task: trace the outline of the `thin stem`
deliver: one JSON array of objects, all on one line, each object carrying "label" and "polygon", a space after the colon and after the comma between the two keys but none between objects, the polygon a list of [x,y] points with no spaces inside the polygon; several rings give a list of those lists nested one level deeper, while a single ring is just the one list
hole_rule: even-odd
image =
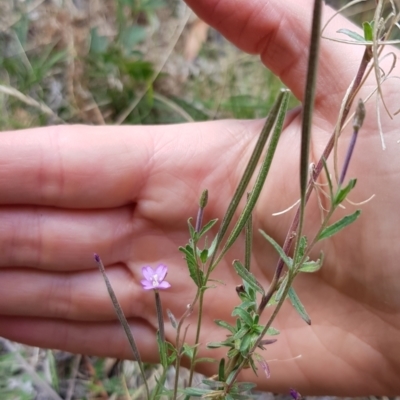
[{"label": "thin stem", "polygon": [[[365,51],[355,78],[352,84],[339,124],[339,133],[348,115],[355,96],[358,91],[368,65],[372,58],[371,46],[367,46]],[[336,135],[336,129],[332,134],[309,180],[305,201],[307,202],[312,192],[313,184],[319,176],[323,168],[323,160],[328,158],[334,146]],[[268,290],[261,302],[259,306],[259,314],[261,314],[265,308],[275,291],[284,266],[283,260],[279,258],[274,275]],[[294,238],[298,227],[300,214],[300,208],[298,208],[287,235],[283,247],[284,252],[288,255]]]},{"label": "thin stem", "polygon": [[200,288],[199,290],[200,292],[199,300],[199,305],[197,323],[196,332],[195,343],[195,347],[193,352],[193,356],[191,361],[190,370],[189,381],[188,386],[190,387],[192,383],[194,371],[195,363],[195,358],[196,360],[198,346],[197,345],[199,342],[201,330],[202,313],[203,305],[205,290]]},{"label": "thin stem", "polygon": [[299,212],[300,210],[297,239],[297,246],[300,239],[303,226],[304,215],[306,200],[307,185],[309,165],[309,157],[310,143],[315,96],[316,82],[319,56],[319,50],[321,23],[322,7],[322,0],[314,0],[312,24],[310,41],[306,82],[303,106],[301,138],[300,167],[300,203]]},{"label": "thin stem", "polygon": [[357,108],[353,122],[353,133],[349,147],[346,155],[344,164],[340,178],[339,183],[339,187],[343,184],[352,155],[354,149],[358,134],[359,130],[363,123],[365,116],[365,107],[363,102],[360,98]]},{"label": "thin stem", "polygon": [[[165,344],[165,338],[164,323],[162,307],[159,291],[154,289],[156,307],[158,322],[160,340]],[[164,347],[165,350],[165,345]]]},{"label": "thin stem", "polygon": [[150,394],[144,370],[139,351],[129,326],[126,318],[118,301],[114,291],[108,278],[105,272],[104,266],[99,256],[95,253],[94,257],[100,271],[106,284],[106,286],[114,307],[114,309],[121,324],[124,330],[134,356],[136,361],[138,362],[139,368],[143,379],[147,394],[147,398],[150,398]]}]

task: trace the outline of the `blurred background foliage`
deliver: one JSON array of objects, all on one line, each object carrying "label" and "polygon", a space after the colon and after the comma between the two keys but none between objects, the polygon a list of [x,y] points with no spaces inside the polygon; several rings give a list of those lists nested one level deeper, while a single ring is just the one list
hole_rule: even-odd
[{"label": "blurred background foliage", "polygon": [[[257,57],[247,55],[239,51],[214,30],[210,28],[187,9],[182,0],[1,0],[0,6],[0,129],[4,130],[61,123],[114,124],[153,124],[208,120],[218,118],[256,118],[265,116],[282,83],[263,66]],[[368,0],[347,10],[346,14],[358,22],[372,19],[375,0]],[[337,7],[347,4],[345,0],[328,0],[332,6]],[[293,98],[291,106],[297,103]]]}]

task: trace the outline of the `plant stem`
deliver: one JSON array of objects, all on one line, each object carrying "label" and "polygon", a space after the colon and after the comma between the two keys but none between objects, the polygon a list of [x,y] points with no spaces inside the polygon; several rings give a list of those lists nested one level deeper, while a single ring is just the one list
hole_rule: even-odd
[{"label": "plant stem", "polygon": [[[360,85],[368,65],[372,58],[371,46],[367,46],[365,51],[355,78],[352,84],[339,124],[339,133],[342,128],[345,121],[348,115],[355,96],[360,88]],[[336,129],[332,134],[317,164],[314,169],[309,181],[305,199],[306,204],[311,194],[313,186],[313,184],[319,176],[323,168],[323,160],[328,158],[333,148],[336,138]],[[285,263],[279,258],[272,281],[267,292],[260,303],[258,311],[260,315],[262,313],[275,291]],[[288,255],[299,224],[300,208],[298,208],[287,234],[283,247],[284,252]]]},{"label": "plant stem", "polygon": [[202,314],[205,289],[200,288],[199,291],[200,291],[199,300],[198,299],[199,303],[198,315],[196,331],[195,343],[195,347],[193,352],[193,356],[191,361],[190,370],[189,381],[188,386],[190,387],[192,383],[194,371],[195,364],[195,360],[197,355],[197,345],[199,342],[200,335],[201,329]]}]

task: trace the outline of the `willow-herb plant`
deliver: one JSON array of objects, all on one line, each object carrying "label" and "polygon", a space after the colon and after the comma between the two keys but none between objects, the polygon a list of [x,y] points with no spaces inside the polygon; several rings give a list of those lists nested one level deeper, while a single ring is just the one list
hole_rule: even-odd
[{"label": "willow-herb plant", "polygon": [[[195,297],[178,320],[168,309],[167,314],[172,326],[176,331],[175,343],[167,343],[164,332],[164,319],[161,303],[160,291],[171,286],[165,280],[168,268],[162,264],[155,270],[147,266],[143,267],[143,290],[154,290],[159,327],[157,340],[163,373],[159,376],[154,391],[149,389],[139,351],[120,306],[106,275],[99,255],[94,256],[104,278],[114,307],[127,336],[134,358],[138,361],[149,400],[165,395],[175,400],[179,395],[218,399],[247,399],[255,384],[236,381],[242,369],[251,368],[256,375],[260,367],[268,379],[270,370],[260,351],[277,340],[278,331],[272,325],[284,302],[288,299],[305,323],[311,324],[311,320],[293,287],[293,282],[299,274],[316,272],[322,267],[323,254],[316,260],[309,259],[311,252],[317,243],[336,234],[360,217],[360,209],[330,225],[330,220],[335,211],[345,200],[356,184],[356,179],[350,179],[346,184],[346,175],[358,134],[362,126],[365,115],[364,101],[360,99],[355,109],[353,121],[353,135],[339,176],[336,155],[337,142],[348,118],[354,100],[368,75],[373,71],[377,80],[377,99],[383,101],[380,87],[390,74],[384,75],[379,68],[379,57],[385,45],[394,42],[387,40],[395,24],[400,18],[400,14],[393,13],[386,19],[381,18],[384,0],[378,0],[374,21],[363,23],[364,37],[354,32],[342,29],[338,32],[346,35],[352,39],[344,42],[365,46],[365,50],[356,75],[343,100],[336,126],[319,161],[310,168],[309,151],[320,38],[322,0],[315,0],[314,4],[308,67],[303,108],[300,161],[300,203],[282,247],[264,231],[259,232],[274,248],[280,256],[269,288],[264,288],[251,272],[252,230],[252,214],[269,172],[282,129],[288,105],[289,91],[282,89],[269,114],[241,179],[215,237],[208,246],[207,236],[218,221],[212,220],[204,224],[203,217],[208,199],[208,191],[204,190],[201,196],[195,226],[188,220],[189,242],[180,248],[186,262],[189,274],[197,289]],[[218,361],[218,374],[203,381],[204,387],[192,387],[193,372],[197,363],[210,360],[197,358],[202,321],[204,294],[215,286],[210,284],[211,274],[243,231],[245,236],[244,262],[233,260],[232,266],[242,280],[242,284],[236,287],[239,304],[232,310],[232,316],[236,318],[236,324],[232,325],[225,321],[215,320],[217,325],[227,330],[226,339],[206,344],[208,348],[225,348],[226,356]],[[321,208],[321,224],[316,234],[310,238],[303,234],[304,217],[307,202],[313,190],[318,188],[318,178],[323,171],[328,189],[329,208]],[[178,388],[178,378],[182,357],[188,357],[190,361],[190,377],[186,388]],[[228,229],[255,172],[261,162],[253,187],[247,195],[246,205],[228,235]],[[195,311],[197,315],[195,342],[191,345],[185,342],[188,327],[185,319]],[[168,390],[164,387],[167,371],[172,365],[175,369],[174,389]],[[334,148],[335,187],[326,161]],[[260,316],[268,310],[272,309],[266,324],[260,323]],[[299,400],[301,396],[294,388],[289,392],[294,400]],[[205,247],[199,246],[205,242]]]}]

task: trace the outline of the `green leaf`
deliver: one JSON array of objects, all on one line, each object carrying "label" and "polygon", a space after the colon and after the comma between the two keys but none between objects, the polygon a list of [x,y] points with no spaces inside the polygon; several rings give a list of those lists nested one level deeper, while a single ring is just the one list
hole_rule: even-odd
[{"label": "green leaf", "polygon": [[247,382],[240,382],[236,384],[238,385],[237,386],[239,391],[242,392],[246,391],[246,392],[251,390],[257,386],[255,383]]},{"label": "green leaf", "polygon": [[226,383],[222,381],[218,381],[210,379],[202,379],[202,383],[206,385],[215,390],[221,389],[225,384]]},{"label": "green leaf", "polygon": [[233,261],[233,265],[237,273],[244,281],[248,283],[249,286],[263,295],[265,294],[265,292],[261,285],[258,282],[252,273],[251,273],[237,260]]},{"label": "green leaf", "polygon": [[160,363],[163,367],[164,369],[168,367],[168,364],[166,351],[165,342],[161,340],[159,330],[158,330],[156,335],[159,352],[160,359]]},{"label": "green leaf", "polygon": [[213,358],[209,357],[203,357],[199,358],[196,358],[195,363],[195,364],[199,363],[203,363],[205,362],[210,363],[214,363],[217,361]]},{"label": "green leaf", "polygon": [[255,206],[265,182],[266,178],[267,178],[282,130],[288,105],[289,95],[289,91],[287,89],[282,90],[283,96],[283,100],[278,112],[275,125],[273,129],[273,133],[265,155],[252,190],[248,198],[248,200],[237,222],[231,232],[218,258],[219,261],[237,239],[247,222]]},{"label": "green leaf", "polygon": [[208,389],[204,389],[193,387],[189,387],[182,390],[183,393],[188,396],[198,397],[202,397],[213,392],[212,390]]},{"label": "green leaf", "polygon": [[[242,199],[244,193],[247,188],[256,168],[259,164],[259,160],[263,151],[270,134],[274,127],[286,95],[285,91],[281,90],[274,104],[271,108],[261,132],[242,176],[225,214],[216,237],[215,249],[217,249],[221,243],[234,216],[241,199]],[[214,256],[211,261],[212,266],[218,262],[213,263]]]},{"label": "green leaf", "polygon": [[355,187],[357,180],[355,179],[351,179],[347,185],[346,187],[342,188],[339,187],[338,191],[335,196],[333,203],[335,207],[344,201],[347,196],[351,190]]},{"label": "green leaf", "polygon": [[247,333],[241,340],[239,350],[242,354],[244,356],[246,356],[248,353],[252,345],[254,336],[252,333]]},{"label": "green leaf", "polygon": [[262,230],[261,229],[259,230],[262,235],[275,249],[288,268],[291,270],[293,265],[293,260],[289,257],[286,254],[280,245],[271,237]]},{"label": "green leaf", "polygon": [[179,251],[180,251],[185,254],[185,259],[187,263],[189,271],[189,274],[192,279],[198,287],[203,287],[204,277],[203,271],[201,271],[198,267],[194,256],[192,247],[190,245],[186,245],[186,247],[179,247]]},{"label": "green leaf", "polygon": [[294,287],[291,287],[288,292],[288,296],[292,304],[303,320],[309,325],[311,325],[311,320],[306,311],[304,307],[293,288]]},{"label": "green leaf", "polygon": [[267,330],[266,334],[270,336],[274,336],[280,334],[280,331],[272,327],[271,327]]},{"label": "green leaf", "polygon": [[204,263],[207,261],[208,255],[208,249],[205,249],[201,251],[199,257],[203,264]]},{"label": "green leaf", "polygon": [[222,320],[214,320],[215,324],[217,324],[219,326],[228,330],[229,330],[233,335],[236,331],[235,327],[234,327],[228,323]]},{"label": "green leaf", "polygon": [[364,36],[365,41],[373,41],[373,23],[367,22],[363,22],[363,26]]},{"label": "green leaf", "polygon": [[232,313],[232,316],[238,316],[246,325],[251,326],[253,325],[253,319],[250,314],[245,310],[239,307],[235,307]]},{"label": "green leaf", "polygon": [[218,377],[219,381],[224,381],[225,379],[225,360],[223,357],[220,361],[218,371]]},{"label": "green leaf", "polygon": [[323,168],[324,168],[325,173],[329,189],[330,200],[331,199],[333,199],[333,187],[330,174],[328,168],[325,157],[322,157]]},{"label": "green leaf", "polygon": [[210,221],[209,221],[200,231],[198,234],[198,238],[202,237],[202,236],[210,230],[218,221],[218,219],[214,219]]},{"label": "green leaf", "polygon": [[360,42],[364,43],[366,39],[357,33],[353,31],[346,29],[340,29],[336,32],[344,34],[357,41]]},{"label": "green leaf", "polygon": [[208,249],[208,257],[214,256],[213,255],[216,249],[218,241],[218,236],[216,236],[212,242],[209,248]]},{"label": "green leaf", "polygon": [[300,240],[296,257],[296,263],[301,260],[302,256],[303,257],[307,247],[307,238],[305,235],[301,237]]},{"label": "green leaf", "polygon": [[194,348],[197,346],[191,346],[186,343],[184,343],[183,346],[183,353],[189,357],[187,358],[193,359],[194,352]]},{"label": "green leaf", "polygon": [[230,336],[228,335],[226,340],[218,342],[211,342],[207,343],[207,347],[212,348],[217,348],[225,346],[226,347],[234,347],[234,340],[233,336]]},{"label": "green leaf", "polygon": [[358,210],[353,213],[353,214],[345,216],[340,220],[324,229],[318,236],[317,240],[319,241],[330,237],[334,235],[347,226],[355,221],[359,216],[361,212],[362,211]]},{"label": "green leaf", "polygon": [[187,222],[188,224],[190,236],[192,240],[196,240],[197,238],[197,233],[195,232],[195,228],[193,226],[191,222],[192,218],[189,218]]},{"label": "green leaf", "polygon": [[288,282],[288,275],[286,275],[281,284],[275,296],[275,301],[278,302],[279,302],[284,292]]},{"label": "green leaf", "polygon": [[308,261],[302,264],[300,268],[299,267],[299,272],[309,273],[313,273],[317,271],[322,267],[323,259],[323,253],[321,253],[321,256],[318,260],[314,261]]},{"label": "green leaf", "polygon": [[243,326],[245,327],[240,328],[234,335],[227,339],[228,340],[233,339],[231,340],[236,340],[240,339],[249,332],[249,327],[247,326]]}]

